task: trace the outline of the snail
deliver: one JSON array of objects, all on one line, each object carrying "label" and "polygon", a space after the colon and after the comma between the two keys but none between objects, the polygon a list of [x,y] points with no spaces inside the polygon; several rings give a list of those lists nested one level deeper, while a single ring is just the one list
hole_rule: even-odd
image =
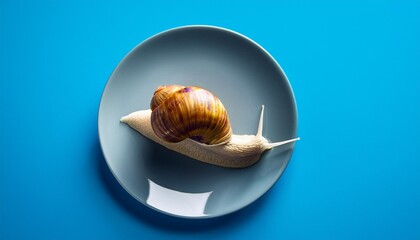
[{"label": "snail", "polygon": [[146,137],[169,149],[188,156],[199,161],[219,166],[233,168],[241,168],[250,166],[257,162],[263,152],[272,148],[299,140],[301,138],[296,138],[279,142],[271,143],[262,136],[264,105],[262,106],[256,135],[236,135],[232,133],[231,127],[227,111],[220,100],[210,92],[200,87],[173,85],[161,86],[154,92],[150,105],[150,109],[146,110],[137,111],[121,118],[121,122],[125,123]]}]

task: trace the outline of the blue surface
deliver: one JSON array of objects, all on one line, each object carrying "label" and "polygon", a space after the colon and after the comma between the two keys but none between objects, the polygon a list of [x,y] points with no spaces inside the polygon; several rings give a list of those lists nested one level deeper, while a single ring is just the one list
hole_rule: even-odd
[{"label": "blue surface", "polygon": [[[353,1],[345,3],[323,1],[268,4],[237,1],[231,3],[217,2],[200,3],[185,1],[175,3],[117,2],[96,1],[42,2],[0,1],[0,239],[55,239],[62,238],[159,239],[163,238],[186,239],[225,237],[235,239],[246,239],[252,236],[273,237],[280,239],[420,239],[420,1]],[[135,201],[118,185],[106,167],[99,145],[97,133],[97,111],[101,93],[111,72],[128,51],[146,38],[163,30],[189,24],[210,24],[238,31],[259,43],[276,58],[288,76],[296,96],[299,114],[299,134],[302,138],[284,175],[266,195],[247,208],[222,218],[194,221],[169,217],[148,209]]]}]

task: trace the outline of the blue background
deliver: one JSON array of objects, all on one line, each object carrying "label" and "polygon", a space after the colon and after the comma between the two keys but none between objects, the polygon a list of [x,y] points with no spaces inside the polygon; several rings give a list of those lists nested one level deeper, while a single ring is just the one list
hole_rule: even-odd
[{"label": "blue background", "polygon": [[[168,238],[191,239],[220,237],[246,239],[258,236],[282,239],[420,239],[420,1],[290,1],[273,4],[268,2],[178,1],[171,2],[109,1],[39,1],[27,2],[2,0],[0,7],[0,239],[49,239],[68,238],[155,239]],[[260,44],[279,62],[288,76],[296,96],[299,115],[299,135],[303,139],[296,144],[295,153],[283,176],[267,194],[243,210],[220,218],[195,221],[170,217],[153,211],[136,202],[118,185],[105,164],[99,144],[97,130],[97,112],[102,91],[113,69],[132,48],[150,36],[167,29],[190,24],[207,24],[228,28],[246,35]]]}]

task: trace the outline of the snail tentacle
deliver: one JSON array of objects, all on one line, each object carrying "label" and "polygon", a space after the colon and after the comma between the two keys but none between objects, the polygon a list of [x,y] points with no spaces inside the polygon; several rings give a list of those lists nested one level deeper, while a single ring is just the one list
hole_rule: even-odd
[{"label": "snail tentacle", "polygon": [[[265,148],[268,149],[269,149],[287,144],[293,142],[300,140],[299,136],[298,138],[291,139],[283,141],[278,142],[270,143],[265,144]],[[256,137],[260,137],[264,138],[262,134],[263,128],[264,110],[265,106],[263,105],[262,104],[260,116],[257,133],[256,132]]]},{"label": "snail tentacle", "polygon": [[260,116],[258,127],[256,135],[258,137],[262,137],[263,126],[264,110],[264,105],[262,105]]}]

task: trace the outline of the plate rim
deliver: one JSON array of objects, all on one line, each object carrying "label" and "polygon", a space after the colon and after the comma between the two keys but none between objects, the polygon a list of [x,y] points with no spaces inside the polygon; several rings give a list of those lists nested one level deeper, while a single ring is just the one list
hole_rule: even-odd
[{"label": "plate rim", "polygon": [[238,211],[252,204],[266,194],[278,181],[286,170],[293,155],[295,146],[294,142],[290,156],[286,161],[283,170],[279,172],[272,183],[264,187],[262,193],[249,201],[237,207],[219,214],[213,214],[198,216],[194,216],[180,215],[164,211],[149,204],[146,201],[135,195],[125,186],[117,176],[117,175],[111,167],[108,159],[105,153],[102,141],[100,126],[100,116],[102,105],[102,100],[111,79],[122,64],[129,57],[140,47],[150,41],[166,33],[189,28],[206,28],[220,31],[224,31],[240,37],[248,41],[264,52],[264,54],[270,58],[271,62],[275,64],[276,66],[284,76],[289,91],[294,104],[295,120],[295,136],[298,131],[298,109],[294,92],[288,77],[280,65],[268,51],[254,40],[236,31],[226,28],[213,25],[205,25],[197,24],[199,25],[192,24],[194,25],[185,25],[171,28],[158,32],[142,41],[136,45],[129,51],[125,54],[111,72],[102,91],[97,111],[97,127],[100,146],[103,156],[108,168],[121,187],[132,197],[145,206],[156,211],[164,214],[170,216],[187,219],[209,219],[224,216]]}]

